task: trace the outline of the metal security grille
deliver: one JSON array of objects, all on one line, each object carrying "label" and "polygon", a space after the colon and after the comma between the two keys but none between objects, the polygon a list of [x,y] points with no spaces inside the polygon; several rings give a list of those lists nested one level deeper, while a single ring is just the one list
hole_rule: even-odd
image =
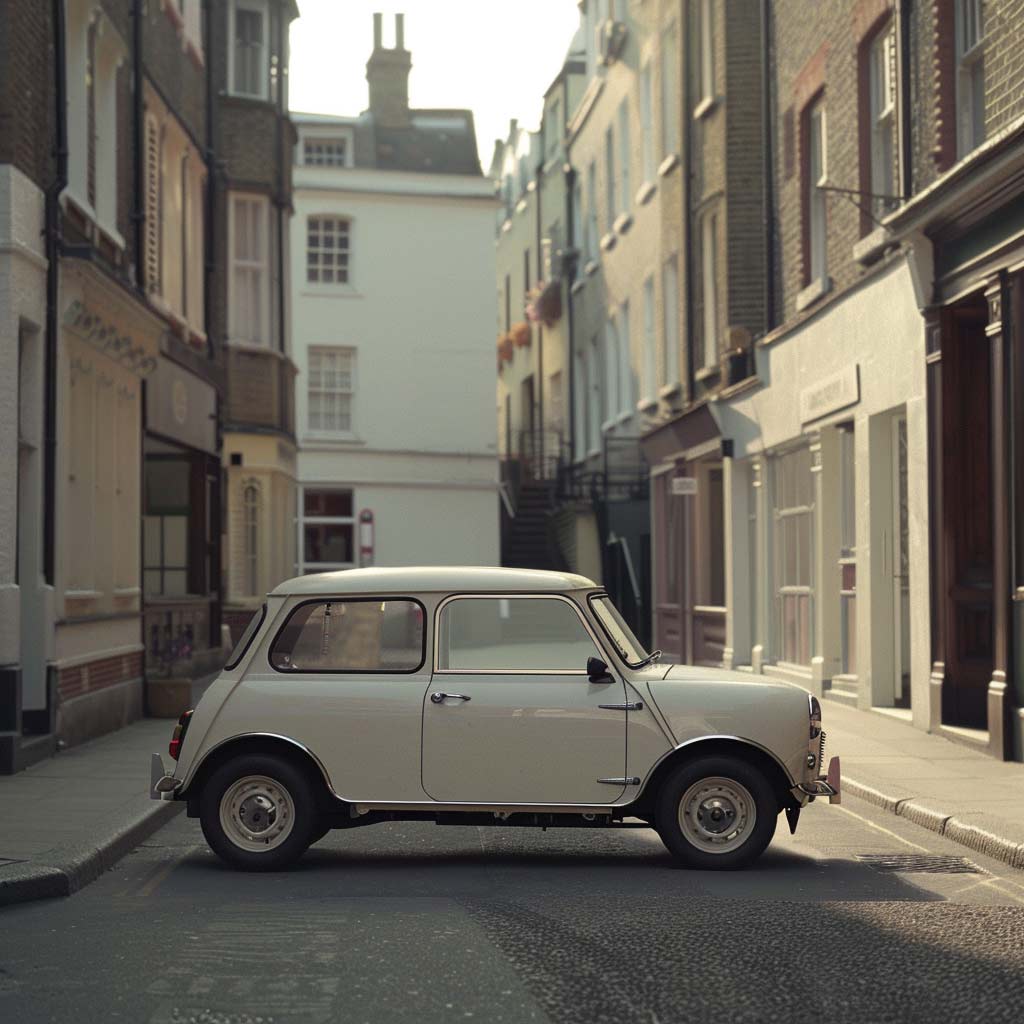
[{"label": "metal security grille", "polygon": [[983,869],[966,858],[948,855],[914,854],[857,854],[857,859],[878,871],[889,872],[922,873],[985,873]]}]

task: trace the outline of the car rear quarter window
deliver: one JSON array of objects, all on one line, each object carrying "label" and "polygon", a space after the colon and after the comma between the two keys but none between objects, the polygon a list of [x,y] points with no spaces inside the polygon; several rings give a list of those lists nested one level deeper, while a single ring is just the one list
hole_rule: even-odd
[{"label": "car rear quarter window", "polygon": [[269,655],[272,668],[282,672],[370,673],[411,673],[421,668],[425,659],[424,628],[425,611],[419,602],[409,598],[321,600],[304,602],[293,611],[275,638]]},{"label": "car rear quarter window", "polygon": [[588,657],[601,656],[573,604],[566,600],[535,597],[467,597],[453,600],[441,608],[438,626],[438,671],[521,672],[585,672]]}]

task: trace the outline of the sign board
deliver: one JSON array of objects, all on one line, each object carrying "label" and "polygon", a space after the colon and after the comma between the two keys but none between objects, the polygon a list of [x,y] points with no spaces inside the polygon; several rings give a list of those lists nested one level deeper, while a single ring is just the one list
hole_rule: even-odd
[{"label": "sign board", "polygon": [[216,393],[212,385],[165,358],[159,358],[155,370],[147,380],[146,415],[148,429],[187,446],[213,454],[217,454],[216,439],[217,414]]},{"label": "sign board", "polygon": [[800,422],[804,423],[822,417],[859,401],[859,368],[857,364],[852,364],[842,370],[821,379],[809,387],[802,389],[799,395]]},{"label": "sign board", "polygon": [[675,496],[695,496],[698,491],[698,482],[696,477],[673,477],[670,483],[671,489],[671,494]]}]

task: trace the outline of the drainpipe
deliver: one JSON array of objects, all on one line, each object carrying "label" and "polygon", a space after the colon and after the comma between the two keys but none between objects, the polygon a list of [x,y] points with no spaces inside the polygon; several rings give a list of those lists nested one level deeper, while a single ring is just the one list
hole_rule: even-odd
[{"label": "drainpipe", "polygon": [[911,50],[911,20],[912,0],[897,0],[897,19],[899,38],[900,111],[899,156],[899,164],[901,171],[901,189],[903,201],[909,200],[913,191],[912,103]]},{"label": "drainpipe", "polygon": [[55,73],[55,91],[56,173],[45,195],[45,252],[47,261],[46,296],[44,399],[44,552],[44,579],[53,586],[55,579],[56,529],[56,461],[58,349],[59,259],[62,246],[60,197],[67,185],[68,174],[66,48],[66,30],[63,0],[52,0]]},{"label": "drainpipe", "polygon": [[[695,331],[693,308],[694,278],[693,261],[693,212],[692,208],[693,166],[692,70],[689,59],[681,62],[683,69],[683,119],[684,123],[683,138],[684,151],[682,160],[683,220],[683,254],[685,263],[684,282],[684,304],[686,319],[686,358],[687,404],[693,403],[695,392],[694,343]],[[688,59],[690,53],[690,46],[685,44],[685,53]],[[681,37],[688,40],[688,32],[682,32]]]},{"label": "drainpipe", "polygon": [[131,217],[134,233],[135,259],[135,284],[140,293],[145,291],[145,225],[144,134],[144,118],[142,56],[143,22],[143,0],[133,0],[131,10],[133,46],[132,60],[133,102],[133,197]]},{"label": "drainpipe", "polygon": [[574,349],[574,324],[572,287],[581,255],[575,245],[576,239],[576,227],[574,221],[574,198],[576,171],[567,160],[563,167],[565,191],[567,238],[572,239],[574,255],[570,265],[573,279],[568,283],[565,307],[566,326],[568,337],[567,360],[569,427],[569,454],[568,461],[571,466],[576,450],[576,426],[577,418],[575,410],[576,396],[576,385]]},{"label": "drainpipe", "polygon": [[762,207],[763,233],[765,241],[764,333],[769,333],[776,325],[775,300],[775,242],[773,133],[772,129],[773,103],[771,52],[771,21],[770,0],[761,0],[762,90],[762,150],[763,158]]},{"label": "drainpipe", "polygon": [[[208,52],[206,62],[207,69],[206,84],[206,155],[207,174],[205,196],[205,213],[206,227],[204,241],[205,252],[204,325],[207,338],[207,352],[209,360],[214,360],[217,354],[213,326],[213,294],[215,283],[216,259],[215,217],[216,211],[216,171],[215,92],[214,69],[216,63]],[[208,50],[212,50],[213,32],[213,0],[203,0],[204,33]]]},{"label": "drainpipe", "polygon": [[[540,447],[541,467],[543,467],[545,446],[544,433],[544,416],[543,397],[544,393],[543,348],[543,322],[540,321],[537,328],[538,345],[537,358],[537,382],[538,432]],[[542,204],[542,192],[544,179],[543,152],[535,174],[536,190],[536,279],[541,280],[541,264],[543,248]]]}]

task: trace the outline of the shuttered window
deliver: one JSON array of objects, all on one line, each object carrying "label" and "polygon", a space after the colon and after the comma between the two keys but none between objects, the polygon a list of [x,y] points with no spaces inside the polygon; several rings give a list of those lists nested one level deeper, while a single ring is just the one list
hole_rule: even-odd
[{"label": "shuttered window", "polygon": [[155,118],[149,117],[146,121],[145,146],[145,287],[148,292],[160,295],[162,290],[161,286],[162,188],[161,172],[162,156],[161,130]]}]

